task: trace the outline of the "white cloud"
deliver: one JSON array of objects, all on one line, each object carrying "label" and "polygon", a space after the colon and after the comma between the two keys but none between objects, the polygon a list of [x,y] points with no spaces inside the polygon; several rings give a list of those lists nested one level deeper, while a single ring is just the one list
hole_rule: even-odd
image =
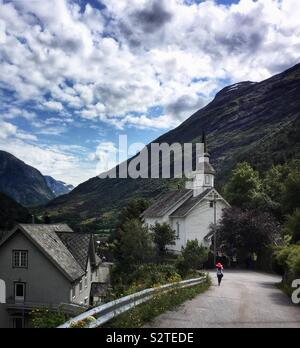
[{"label": "white cloud", "polygon": [[[161,130],[173,128],[211,100],[214,95],[224,84],[247,80],[260,81],[300,61],[300,2],[296,0],[240,0],[238,4],[223,6],[214,1],[154,0],[101,0],[107,9],[101,11],[88,5],[82,10],[77,1],[65,0],[50,0],[43,2],[35,0],[6,2],[0,0],[0,88],[10,91],[9,96],[1,92],[1,120],[0,137],[5,145],[5,140],[9,140],[12,149],[26,155],[21,145],[37,140],[35,136],[6,121],[22,118],[38,129],[39,134],[60,134],[66,130],[72,121],[83,119],[94,122],[94,128],[104,123],[119,129],[130,127]],[[55,151],[46,147],[29,144],[31,154],[34,146],[40,149],[40,155],[48,153],[52,169],[58,171],[59,179],[68,174],[63,174],[63,169],[70,170],[66,163],[70,159],[63,150]],[[78,169],[75,154],[71,158],[72,168],[85,177],[85,173]],[[155,106],[162,110],[161,114],[151,113]],[[14,137],[19,143],[18,147],[11,145]],[[43,162],[41,168],[51,169]],[[77,175],[72,173],[75,183]]]},{"label": "white cloud", "polygon": [[0,120],[0,139],[5,140],[6,140],[10,138],[14,138],[26,140],[31,141],[36,141],[37,139],[36,135],[30,134],[28,133],[18,129],[18,127],[8,122]]},{"label": "white cloud", "polygon": [[54,101],[48,101],[43,103],[43,106],[51,110],[56,111],[61,111],[63,110],[63,106],[60,102]]},{"label": "white cloud", "polygon": [[[83,12],[75,2],[63,0],[50,0],[45,3],[37,1],[18,1],[11,3],[0,2],[0,37],[6,36],[0,47],[1,57],[1,84],[15,92],[20,100],[32,100],[56,112],[62,112],[66,106],[77,111],[76,116],[99,120],[120,128],[124,124],[137,125],[141,122],[155,128],[159,123],[156,118],[151,123],[152,115],[147,113],[152,106],[161,105],[168,114],[160,116],[174,119],[169,126],[186,118],[198,108],[209,101],[216,89],[222,86],[224,78],[235,82],[242,80],[261,80],[297,62],[300,56],[300,3],[295,0],[242,0],[233,6],[221,6],[212,1],[188,4],[182,0],[157,1],[134,0],[129,1],[105,0],[106,10],[101,12],[88,4]],[[176,101],[183,100],[187,95],[193,103],[182,104],[180,112],[169,113]],[[204,79],[215,86],[208,88],[202,83],[190,83],[195,79]],[[136,117],[127,117],[132,111],[146,115],[138,121]],[[53,98],[45,101],[45,94]]]},{"label": "white cloud", "polygon": [[41,146],[37,144],[30,144],[20,139],[11,139],[13,138],[4,139],[0,137],[0,148],[5,151],[10,152],[18,158],[22,160],[27,164],[37,168],[44,175],[49,175],[54,177],[55,179],[76,185],[85,180],[97,175],[96,164],[92,163],[88,160],[88,154],[86,150],[77,146],[58,146],[54,145],[48,146]]},{"label": "white cloud", "polygon": [[16,134],[17,130],[17,128],[16,126],[12,124],[7,122],[1,121],[0,124],[0,138],[2,139],[6,139],[11,136]]}]

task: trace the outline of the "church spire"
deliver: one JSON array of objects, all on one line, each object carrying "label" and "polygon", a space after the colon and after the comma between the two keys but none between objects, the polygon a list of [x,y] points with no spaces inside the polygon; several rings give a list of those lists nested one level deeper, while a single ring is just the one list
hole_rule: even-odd
[{"label": "church spire", "polygon": [[186,189],[192,189],[194,197],[202,193],[206,190],[214,187],[214,181],[215,171],[210,163],[209,159],[210,157],[207,151],[208,150],[207,145],[206,135],[204,131],[202,133],[202,141],[204,149],[202,154],[199,154],[198,162],[201,166],[193,173],[193,177],[191,181],[186,182]]},{"label": "church spire", "polygon": [[206,155],[207,151],[207,145],[206,134],[204,130],[202,133],[202,142],[204,146],[204,152]]}]

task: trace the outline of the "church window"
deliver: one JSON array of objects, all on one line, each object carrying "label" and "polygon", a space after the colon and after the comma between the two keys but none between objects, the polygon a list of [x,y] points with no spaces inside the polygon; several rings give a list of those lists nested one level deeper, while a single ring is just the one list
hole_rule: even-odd
[{"label": "church window", "polygon": [[176,237],[179,238],[180,232],[180,225],[178,221],[176,224]]},{"label": "church window", "polygon": [[210,176],[209,175],[205,175],[205,184],[210,184]]}]

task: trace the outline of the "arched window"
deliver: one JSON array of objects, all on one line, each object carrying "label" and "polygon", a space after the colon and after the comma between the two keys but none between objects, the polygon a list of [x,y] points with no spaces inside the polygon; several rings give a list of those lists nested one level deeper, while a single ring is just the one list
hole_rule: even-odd
[{"label": "arched window", "polygon": [[205,184],[208,185],[210,184],[210,175],[205,175]]},{"label": "arched window", "polygon": [[4,281],[5,280],[0,279],[0,303],[6,303],[6,285]]}]

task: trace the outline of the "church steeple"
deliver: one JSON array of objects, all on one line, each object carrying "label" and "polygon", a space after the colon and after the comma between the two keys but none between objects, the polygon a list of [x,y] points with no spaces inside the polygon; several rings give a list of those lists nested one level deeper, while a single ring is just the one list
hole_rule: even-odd
[{"label": "church steeple", "polygon": [[199,155],[198,162],[200,164],[199,169],[193,172],[193,180],[186,183],[186,188],[194,190],[192,195],[197,196],[203,192],[207,189],[214,187],[214,181],[215,171],[211,164],[210,164],[209,160],[210,154],[206,151],[208,150],[206,136],[205,132],[203,132],[202,135],[203,150],[203,154]]},{"label": "church steeple", "polygon": [[202,133],[202,139],[201,143],[202,142],[204,146],[204,153],[207,153],[207,145],[206,134],[204,130]]}]

